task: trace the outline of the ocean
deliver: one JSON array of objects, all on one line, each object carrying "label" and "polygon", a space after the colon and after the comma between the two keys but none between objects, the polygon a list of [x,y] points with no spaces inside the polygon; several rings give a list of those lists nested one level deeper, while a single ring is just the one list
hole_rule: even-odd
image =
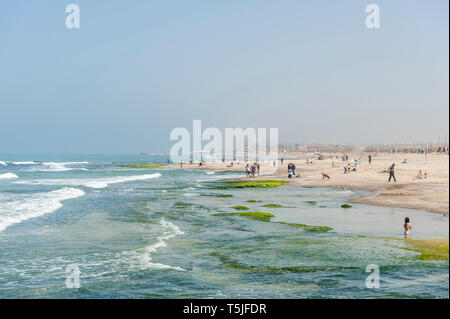
[{"label": "ocean", "polygon": [[[287,185],[269,189],[217,189],[216,183],[224,179],[244,176],[243,172],[215,172],[211,170],[187,170],[156,168],[127,168],[119,165],[134,163],[167,163],[167,157],[134,155],[49,156],[2,155],[0,159],[0,298],[449,298],[449,261],[417,259],[418,252],[410,249],[403,241],[392,238],[402,238],[404,217],[409,216],[414,227],[412,237],[416,239],[448,238],[449,222],[446,216],[419,211],[354,204],[351,209],[343,209],[339,205],[365,192],[341,189],[296,187]],[[380,288],[369,288],[365,283],[370,274],[369,265],[379,266]],[[232,206],[246,206],[250,212],[272,213],[271,218],[255,218],[233,213],[240,212]],[[69,287],[67,281],[74,267],[79,271],[79,287]]]}]

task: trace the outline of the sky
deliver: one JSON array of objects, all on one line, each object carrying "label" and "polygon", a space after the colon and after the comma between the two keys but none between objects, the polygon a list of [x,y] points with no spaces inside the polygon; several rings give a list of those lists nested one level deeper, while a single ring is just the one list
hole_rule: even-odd
[{"label": "sky", "polygon": [[[349,145],[407,143],[441,137],[449,132],[449,4],[447,0],[418,1],[414,0],[381,1],[341,0],[283,0],[279,1],[251,0],[128,1],[106,0],[0,0],[0,154],[123,154],[143,152],[167,152],[174,143],[169,138],[171,130],[177,127],[192,129],[192,120],[202,120],[202,127],[233,128],[278,128],[280,142],[351,144]],[[66,6],[73,3],[80,7],[80,29],[66,29]],[[380,7],[380,28],[367,29],[365,8],[372,2]]]}]

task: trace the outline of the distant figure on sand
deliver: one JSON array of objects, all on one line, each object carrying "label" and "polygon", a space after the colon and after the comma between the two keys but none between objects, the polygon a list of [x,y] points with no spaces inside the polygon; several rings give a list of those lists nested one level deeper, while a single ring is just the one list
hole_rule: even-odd
[{"label": "distant figure on sand", "polygon": [[297,174],[295,172],[296,167],[294,163],[293,164],[292,162],[290,167],[292,171],[293,175]]},{"label": "distant figure on sand", "polygon": [[405,220],[405,222],[403,226],[404,226],[404,235],[405,239],[407,239],[411,236],[410,235],[412,229],[412,225],[411,225],[409,217],[406,217]]},{"label": "distant figure on sand", "polygon": [[390,182],[393,177],[394,181],[395,182],[396,182],[395,171],[395,165],[394,163],[390,166],[389,171],[389,177],[388,182]]},{"label": "distant figure on sand", "polygon": [[372,160],[372,155],[370,155],[369,154],[368,159],[369,164],[371,164]]},{"label": "distant figure on sand", "polygon": [[401,163],[403,164],[407,164],[408,162],[406,158],[405,158],[403,162]]},{"label": "distant figure on sand", "polygon": [[415,176],[414,176],[413,180],[418,179],[423,179],[424,177],[421,170],[419,170],[418,174]]},{"label": "distant figure on sand", "polygon": [[245,170],[246,168],[246,176],[249,177],[250,177],[250,168],[249,164],[247,164]]},{"label": "distant figure on sand", "polygon": [[418,179],[427,179],[427,174],[425,171],[422,175],[422,170],[419,170],[418,174],[413,178],[413,180]]}]

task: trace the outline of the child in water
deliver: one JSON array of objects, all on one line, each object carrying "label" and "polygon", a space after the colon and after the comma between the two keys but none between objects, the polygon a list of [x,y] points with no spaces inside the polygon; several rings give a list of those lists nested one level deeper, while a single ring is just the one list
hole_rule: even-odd
[{"label": "child in water", "polygon": [[407,217],[405,218],[404,229],[405,230],[404,233],[405,239],[407,239],[411,236],[410,235],[412,229],[412,225],[411,225],[409,217]]}]

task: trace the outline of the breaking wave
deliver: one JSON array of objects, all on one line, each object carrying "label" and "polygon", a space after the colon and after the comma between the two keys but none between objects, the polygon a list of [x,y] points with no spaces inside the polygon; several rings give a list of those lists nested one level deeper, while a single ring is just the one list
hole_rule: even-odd
[{"label": "breaking wave", "polygon": [[55,211],[63,206],[62,201],[79,197],[85,194],[82,190],[74,188],[63,188],[54,191],[29,195],[21,194],[23,195],[0,195],[0,232],[4,230],[8,227],[14,224],[20,223],[29,219],[41,216]]},{"label": "breaking wave", "polygon": [[129,176],[120,176],[108,178],[100,178],[92,179],[94,178],[84,179],[46,179],[29,181],[25,181],[15,182],[17,184],[48,185],[55,185],[78,186],[83,186],[91,188],[105,188],[112,184],[134,181],[145,180],[161,177],[161,173],[156,173],[154,174],[149,174]]}]

